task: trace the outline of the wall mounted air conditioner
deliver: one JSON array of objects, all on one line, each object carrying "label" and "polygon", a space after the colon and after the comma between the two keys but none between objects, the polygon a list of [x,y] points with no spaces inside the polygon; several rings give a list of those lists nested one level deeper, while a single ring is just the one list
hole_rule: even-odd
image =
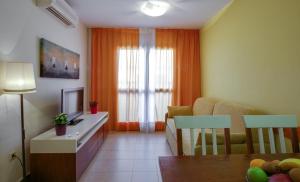
[{"label": "wall mounted air conditioner", "polygon": [[65,0],[36,0],[36,2],[37,6],[44,9],[49,12],[57,18],[68,27],[76,27],[78,23],[78,17],[75,12],[71,7],[70,5],[65,2]]}]

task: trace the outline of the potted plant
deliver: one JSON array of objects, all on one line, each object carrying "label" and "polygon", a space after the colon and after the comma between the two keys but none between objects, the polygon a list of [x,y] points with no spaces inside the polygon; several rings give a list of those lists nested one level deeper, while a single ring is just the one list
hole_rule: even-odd
[{"label": "potted plant", "polygon": [[57,136],[61,136],[66,134],[66,126],[68,121],[67,120],[67,114],[63,113],[59,113],[61,114],[57,115],[54,119],[56,134]]},{"label": "potted plant", "polygon": [[98,103],[95,101],[91,101],[89,102],[91,113],[92,114],[96,114],[98,109],[98,107],[97,109]]}]

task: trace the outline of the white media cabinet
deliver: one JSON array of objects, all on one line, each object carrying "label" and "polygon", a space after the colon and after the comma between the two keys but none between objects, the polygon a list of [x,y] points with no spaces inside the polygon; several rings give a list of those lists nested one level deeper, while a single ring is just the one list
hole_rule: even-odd
[{"label": "white media cabinet", "polygon": [[108,118],[108,112],[100,112],[96,114],[85,114],[79,117],[84,120],[76,125],[67,126],[67,131],[65,136],[56,136],[55,129],[53,128],[32,139],[30,143],[30,157],[31,179],[33,181],[41,181],[45,182],[50,181],[60,182],[58,181],[71,182],[78,181],[81,175],[87,167],[101,146],[107,135],[109,130],[107,122]]}]

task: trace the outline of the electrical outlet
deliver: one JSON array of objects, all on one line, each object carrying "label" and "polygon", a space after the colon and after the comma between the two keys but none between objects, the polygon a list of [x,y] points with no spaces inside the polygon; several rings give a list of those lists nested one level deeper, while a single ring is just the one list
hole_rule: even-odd
[{"label": "electrical outlet", "polygon": [[15,160],[17,155],[16,152],[12,152],[9,157],[10,158],[10,162],[11,161]]}]

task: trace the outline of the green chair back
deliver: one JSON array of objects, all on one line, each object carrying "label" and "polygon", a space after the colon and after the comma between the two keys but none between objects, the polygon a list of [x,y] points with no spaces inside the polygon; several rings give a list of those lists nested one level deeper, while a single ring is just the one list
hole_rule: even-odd
[{"label": "green chair back", "polygon": [[[181,141],[178,141],[178,143],[177,147],[179,148],[178,151],[182,151],[182,134],[182,129],[190,129],[190,133],[191,147],[192,155],[194,155],[195,146],[196,144],[196,140],[194,134],[194,130],[197,129],[201,129],[201,136],[202,142],[201,140],[202,150],[202,155],[206,155],[206,138],[205,134],[207,129],[211,129],[212,131],[213,154],[216,155],[218,154],[217,145],[217,140],[216,129],[224,129],[224,136],[225,143],[224,141],[225,149],[225,154],[231,154],[230,139],[231,117],[228,115],[206,115],[204,116],[177,116],[173,119],[175,120],[175,125],[177,129],[177,140],[181,140]],[[179,156],[181,152],[179,152]]]}]

